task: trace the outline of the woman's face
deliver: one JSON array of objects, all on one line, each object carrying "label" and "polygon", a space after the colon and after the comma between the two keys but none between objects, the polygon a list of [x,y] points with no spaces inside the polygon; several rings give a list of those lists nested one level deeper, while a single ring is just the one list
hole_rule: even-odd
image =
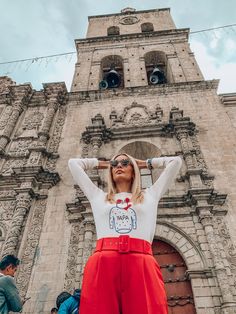
[{"label": "woman's face", "polygon": [[126,181],[131,183],[134,177],[134,170],[131,162],[127,156],[125,155],[118,155],[114,160],[118,162],[117,165],[111,165],[112,169],[111,169],[113,181],[115,182],[115,184]]}]

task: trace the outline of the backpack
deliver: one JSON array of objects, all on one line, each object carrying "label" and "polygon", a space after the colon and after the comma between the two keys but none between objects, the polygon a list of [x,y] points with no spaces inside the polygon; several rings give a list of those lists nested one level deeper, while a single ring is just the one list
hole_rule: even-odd
[{"label": "backpack", "polygon": [[71,314],[78,314],[78,307],[77,307],[71,312],[69,313]]}]

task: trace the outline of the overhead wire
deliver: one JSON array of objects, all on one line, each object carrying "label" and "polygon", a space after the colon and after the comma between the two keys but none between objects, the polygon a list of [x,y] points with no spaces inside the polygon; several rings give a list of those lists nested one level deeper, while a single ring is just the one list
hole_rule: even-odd
[{"label": "overhead wire", "polygon": [[[72,57],[72,55],[76,54],[76,51],[70,51],[72,52],[67,52],[56,54],[49,55],[43,56],[34,57],[30,58],[20,59],[10,61],[0,62],[0,66],[2,65],[6,65],[16,63],[22,63],[24,62],[31,61],[31,64],[35,62],[41,61],[45,59],[48,63],[48,59],[54,58],[56,57],[57,59],[63,56],[67,56],[69,55],[71,56],[70,61]],[[190,31],[190,35],[194,35],[194,34],[206,32],[213,31],[221,29],[230,28],[236,27],[236,23],[232,24],[226,25],[210,28],[194,31]]]}]

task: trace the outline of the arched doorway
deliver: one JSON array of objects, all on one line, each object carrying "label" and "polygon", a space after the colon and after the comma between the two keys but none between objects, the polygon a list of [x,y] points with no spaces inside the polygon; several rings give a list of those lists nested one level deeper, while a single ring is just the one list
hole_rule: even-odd
[{"label": "arched doorway", "polygon": [[167,295],[168,303],[168,314],[196,314],[194,303],[192,290],[190,280],[187,278],[186,273],[187,268],[185,263],[183,259],[177,251],[171,246],[163,241],[158,240],[154,240],[152,245],[153,251],[154,256],[160,266],[164,281]]}]

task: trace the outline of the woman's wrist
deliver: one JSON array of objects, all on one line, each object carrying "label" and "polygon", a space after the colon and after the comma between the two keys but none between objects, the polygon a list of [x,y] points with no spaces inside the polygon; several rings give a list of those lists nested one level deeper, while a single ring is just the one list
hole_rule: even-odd
[{"label": "woman's wrist", "polygon": [[152,170],[153,168],[152,162],[152,158],[150,158],[146,160],[146,165],[149,170]]}]

